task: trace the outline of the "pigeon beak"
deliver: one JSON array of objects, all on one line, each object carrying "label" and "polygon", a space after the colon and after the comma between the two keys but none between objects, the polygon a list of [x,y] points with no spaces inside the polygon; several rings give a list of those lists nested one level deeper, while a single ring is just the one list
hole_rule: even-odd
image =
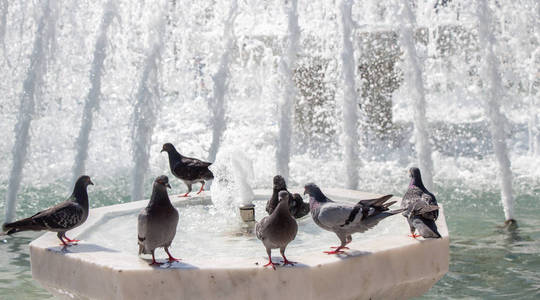
[{"label": "pigeon beak", "polygon": [[165,151],[165,149],[163,149],[159,152],[161,153]]},{"label": "pigeon beak", "polygon": [[307,193],[307,191],[305,189],[303,194],[306,195]]},{"label": "pigeon beak", "polygon": [[171,185],[168,183],[166,183],[165,186],[169,188],[170,189],[171,189]]},{"label": "pigeon beak", "polygon": [[94,185],[94,184],[89,178],[88,183],[88,185]]}]

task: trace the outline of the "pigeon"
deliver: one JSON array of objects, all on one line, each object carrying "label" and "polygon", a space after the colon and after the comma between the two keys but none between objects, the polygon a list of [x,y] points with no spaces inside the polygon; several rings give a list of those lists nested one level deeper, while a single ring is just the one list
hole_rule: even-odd
[{"label": "pigeon", "polygon": [[[421,236],[425,238],[440,238],[441,236],[436,227],[435,221],[438,217],[438,208],[435,196],[426,189],[422,182],[420,170],[415,167],[409,168],[409,175],[411,179],[408,189],[402,199],[401,208],[406,209],[402,214],[406,217],[410,227],[411,237],[416,238]],[[417,229],[419,234],[419,235],[414,234]]]},{"label": "pigeon", "polygon": [[183,181],[187,185],[188,191],[181,197],[187,197],[192,190],[192,183],[202,183],[201,187],[197,194],[202,192],[206,181],[214,178],[213,173],[208,168],[212,163],[202,161],[194,158],[186,157],[180,154],[170,142],[163,145],[161,152],[168,152],[169,163],[172,174]]},{"label": "pigeon", "polygon": [[3,224],[2,228],[5,234],[9,235],[17,232],[26,231],[39,231],[44,230],[57,232],[57,237],[61,240],[63,246],[68,246],[79,241],[75,239],[71,239],[66,236],[66,232],[79,226],[85,222],[89,213],[89,206],[87,190],[87,185],[94,185],[89,176],[83,175],[78,178],[75,184],[72,195],[65,201],[50,208],[37,213],[30,217],[10,223]]},{"label": "pigeon", "polygon": [[338,254],[343,253],[342,249],[349,249],[345,246],[351,242],[353,233],[362,233],[374,227],[384,218],[403,212],[405,209],[391,210],[387,208],[397,201],[385,202],[394,195],[387,195],[374,199],[360,200],[357,204],[333,201],[324,195],[318,186],[313,183],[309,183],[305,185],[305,190],[304,194],[309,194],[310,200],[310,209],[312,218],[317,225],[325,230],[334,232],[342,243],[332,251],[324,251],[324,253],[331,254]]},{"label": "pigeon", "polygon": [[152,194],[149,202],[146,208],[141,211],[138,216],[138,236],[139,254],[152,254],[152,263],[149,265],[160,265],[161,263],[156,262],[154,254],[155,249],[162,246],[169,257],[168,262],[180,261],[171,255],[168,249],[175,236],[179,217],[178,211],[171,203],[168,195],[167,188],[171,188],[166,175],[160,175],[154,181]]},{"label": "pigeon", "polygon": [[271,253],[271,249],[279,248],[282,256],[284,260],[282,261],[284,265],[290,265],[294,266],[295,262],[292,262],[287,259],[284,253],[288,244],[295,239],[297,233],[298,227],[296,220],[291,214],[289,210],[289,199],[290,193],[286,191],[279,191],[279,202],[277,206],[269,216],[266,216],[257,223],[255,228],[257,238],[262,241],[266,249],[268,255],[269,261],[264,267],[271,266],[275,271],[275,265],[280,265],[272,262]]},{"label": "pigeon", "polygon": [[288,192],[286,184],[284,179],[281,175],[276,175],[273,179],[273,193],[271,197],[267,202],[266,207],[266,211],[271,215],[275,208],[278,204],[278,195],[280,191],[287,191],[289,194],[289,210],[292,216],[298,219],[308,214],[309,212],[309,203],[305,203],[300,195],[296,193],[294,194]]}]

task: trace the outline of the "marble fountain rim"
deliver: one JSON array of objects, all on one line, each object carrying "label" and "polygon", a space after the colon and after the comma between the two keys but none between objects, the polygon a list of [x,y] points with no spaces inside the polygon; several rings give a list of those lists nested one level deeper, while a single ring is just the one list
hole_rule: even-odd
[{"label": "marble fountain rim", "polygon": [[[180,263],[166,264],[160,268],[149,266],[147,257],[144,259],[135,253],[126,252],[107,248],[100,245],[85,243],[84,237],[102,222],[108,219],[139,211],[148,204],[148,199],[90,209],[88,220],[83,225],[68,232],[69,237],[83,240],[78,245],[69,247],[63,254],[72,258],[115,270],[144,271],[155,271],[173,269],[211,270],[216,269],[262,269],[262,265],[267,262],[266,254],[263,245],[256,255],[246,257],[233,257],[197,260],[195,265],[183,259]],[[327,248],[319,249],[298,255],[293,252],[288,253],[288,258],[300,263],[294,267],[277,268],[291,271],[296,268],[317,267],[322,265],[342,262],[346,259],[387,251],[403,247],[413,247],[420,243],[436,243],[443,240],[449,244],[449,236],[443,208],[440,204],[440,212],[437,225],[442,238],[434,240],[420,238],[416,240],[401,234],[371,238],[367,244],[361,238],[361,234],[355,234],[346,255],[328,255],[321,252]],[[379,194],[336,188],[327,188],[323,191],[331,198],[338,200],[343,199],[366,199],[379,196]],[[186,198],[182,198],[177,195],[170,195],[171,201],[176,208],[188,205],[204,205],[211,204],[210,193],[206,192]],[[56,233],[48,232],[30,243],[30,248],[37,248],[55,252],[61,251]],[[255,200],[269,199],[272,190],[254,190]],[[165,255],[158,250],[156,256],[157,261],[164,261]],[[274,261],[281,259],[277,248],[272,253]],[[392,200],[398,201],[392,207],[397,208],[402,198],[393,196]],[[401,216],[395,216],[403,221],[403,226],[408,226],[405,218]],[[301,188],[292,188],[291,192],[303,192]],[[173,253],[178,257],[182,258],[182,253],[175,252],[172,248]],[[336,239],[336,245],[340,242]]]}]

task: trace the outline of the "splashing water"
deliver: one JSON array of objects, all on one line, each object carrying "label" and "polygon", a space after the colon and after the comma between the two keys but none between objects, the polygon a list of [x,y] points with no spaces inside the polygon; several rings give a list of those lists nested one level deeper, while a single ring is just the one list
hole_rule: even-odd
[{"label": "splashing water", "polygon": [[287,15],[288,24],[287,29],[287,47],[282,57],[279,65],[284,83],[283,90],[283,96],[279,105],[279,133],[277,142],[276,157],[276,172],[288,180],[289,176],[289,168],[291,144],[291,138],[292,126],[291,113],[293,102],[296,92],[293,80],[293,72],[295,65],[297,55],[300,36],[300,28],[298,23],[297,0],[292,0],[290,3],[286,2],[284,8]]},{"label": "splashing water", "polygon": [[86,161],[88,157],[88,152],[90,135],[92,128],[94,115],[94,111],[99,109],[100,98],[102,97],[101,92],[102,77],[104,70],[104,62],[106,58],[106,48],[108,40],[107,35],[108,28],[111,24],[116,13],[116,9],[113,2],[109,2],[105,5],[102,21],[100,28],[100,33],[95,43],[92,63],[89,75],[91,86],[85,101],[81,125],[76,142],[77,152],[73,168],[72,184],[76,181],[79,176],[86,172]]},{"label": "splashing water", "polygon": [[425,185],[428,190],[433,190],[433,165],[431,149],[428,133],[428,124],[426,116],[426,103],[425,90],[423,76],[423,64],[415,45],[414,38],[414,31],[416,28],[416,19],[412,10],[409,2],[405,2],[401,6],[396,5],[398,11],[400,7],[402,12],[396,14],[400,20],[404,19],[409,23],[400,22],[400,42],[406,50],[408,60],[412,69],[410,72],[409,81],[414,90],[414,94],[412,96],[414,115],[413,119],[415,136],[415,146],[417,154],[417,159],[419,167],[422,171],[422,177]]},{"label": "splashing water", "polygon": [[[149,43],[151,45],[139,85],[133,115],[133,154],[134,168],[133,173],[131,199],[134,201],[143,199],[145,178],[149,168],[149,161],[151,141],[159,107],[158,103],[160,96],[160,89],[158,73],[161,62],[161,53],[163,46],[163,36],[165,28],[163,12],[160,12],[153,30],[156,34],[149,37],[153,40]],[[166,11],[166,9],[161,10]]]},{"label": "splashing water", "polygon": [[499,100],[504,97],[503,87],[503,83],[500,76],[499,63],[494,51],[496,41],[491,28],[492,19],[490,9],[486,0],[479,0],[477,6],[477,10],[479,21],[479,33],[480,45],[484,49],[486,56],[484,69],[485,77],[490,84],[485,101],[486,113],[488,116],[494,151],[499,167],[499,178],[501,189],[501,196],[506,220],[510,220],[514,219],[514,201],[512,193],[512,176],[506,141],[505,130],[504,126],[505,122],[505,117],[501,114]]},{"label": "splashing water", "polygon": [[26,78],[23,84],[23,90],[20,102],[19,110],[15,127],[15,141],[12,152],[13,154],[12,166],[9,178],[8,189],[6,201],[5,217],[6,223],[15,219],[15,208],[17,196],[20,186],[23,168],[27,158],[28,147],[30,143],[30,128],[35,110],[36,100],[40,98],[39,90],[46,72],[47,50],[53,42],[55,38],[53,28],[55,25],[55,20],[50,17],[55,15],[52,11],[55,6],[47,0],[43,5],[42,14],[38,23],[38,27],[35,36],[32,53],[30,59],[30,65],[28,69]]},{"label": "splashing water", "polygon": [[218,71],[212,78],[214,85],[214,92],[213,97],[209,101],[209,105],[212,115],[211,123],[212,125],[212,142],[210,146],[208,160],[213,161],[215,160],[221,143],[222,136],[226,126],[225,119],[225,112],[226,108],[225,101],[225,95],[227,91],[227,81],[228,81],[231,56],[231,52],[236,39],[234,31],[234,23],[238,13],[238,5],[236,0],[233,0],[224,26],[225,46],[224,51],[221,57]]},{"label": "splashing water", "polygon": [[350,189],[358,189],[358,169],[360,166],[360,161],[358,157],[358,118],[357,114],[358,104],[355,80],[355,59],[351,33],[353,24],[352,17],[352,8],[353,2],[349,0],[343,0],[340,4],[341,23],[343,38],[343,43],[341,57],[341,64],[343,76],[344,93],[343,106],[343,116],[344,140],[343,144],[344,148],[344,161],[346,172],[346,181],[345,186]]},{"label": "splashing water", "polygon": [[254,175],[252,162],[245,153],[237,149],[226,148],[222,148],[218,154],[216,161],[209,167],[214,174],[214,178],[211,191],[212,201],[216,209],[216,213],[222,216],[231,216],[238,215],[238,208],[244,205],[251,204],[254,198],[252,187]]}]

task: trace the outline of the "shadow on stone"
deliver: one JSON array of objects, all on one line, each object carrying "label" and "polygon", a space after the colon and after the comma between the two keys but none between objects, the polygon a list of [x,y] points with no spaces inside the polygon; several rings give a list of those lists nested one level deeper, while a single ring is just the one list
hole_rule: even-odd
[{"label": "shadow on stone", "polygon": [[61,253],[65,254],[68,253],[78,253],[101,252],[119,252],[119,251],[107,248],[94,244],[90,244],[82,243],[80,244],[76,243],[78,244],[74,244],[67,246],[61,246],[59,245],[55,247],[51,247],[47,248],[47,251]]}]

